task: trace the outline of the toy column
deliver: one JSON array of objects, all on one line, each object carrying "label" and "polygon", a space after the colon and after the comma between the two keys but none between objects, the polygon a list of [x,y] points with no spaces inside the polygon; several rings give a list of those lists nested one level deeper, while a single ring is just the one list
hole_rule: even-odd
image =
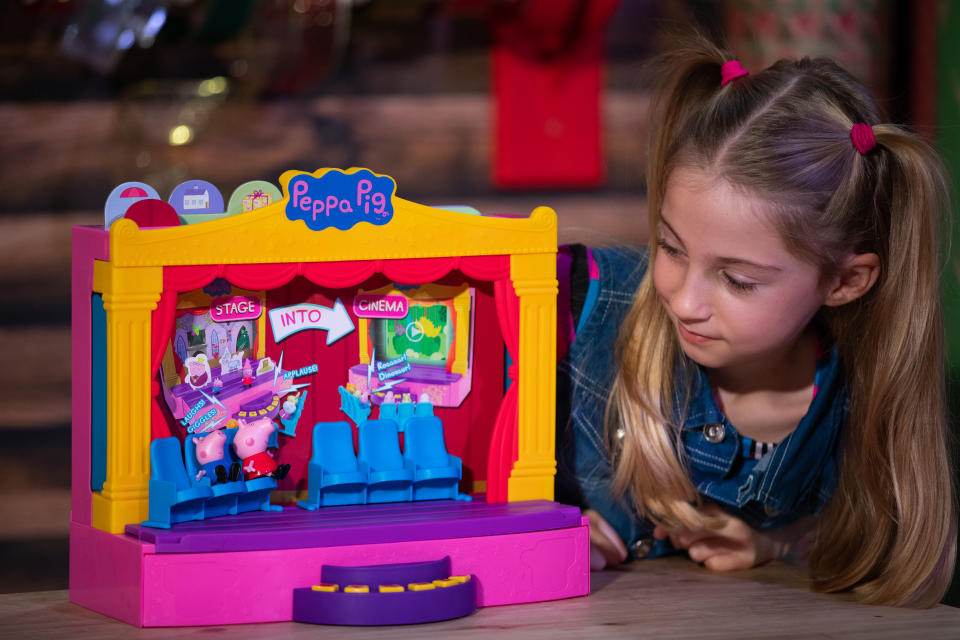
[{"label": "toy column", "polygon": [[[117,267],[108,262],[96,261],[94,267],[94,290],[103,294],[106,316],[107,390],[107,426],[106,476],[102,491],[93,495],[92,510],[93,527],[112,533],[121,533],[125,525],[147,519],[150,464],[147,454],[150,442],[150,406],[151,318],[159,300],[162,288],[162,267]],[[116,227],[111,239],[117,238]]]},{"label": "toy column", "polygon": [[554,455],[555,439],[555,397],[556,299],[558,291],[555,253],[511,255],[511,277],[519,302],[519,318],[518,457],[508,480],[508,500],[553,499],[556,464]]}]

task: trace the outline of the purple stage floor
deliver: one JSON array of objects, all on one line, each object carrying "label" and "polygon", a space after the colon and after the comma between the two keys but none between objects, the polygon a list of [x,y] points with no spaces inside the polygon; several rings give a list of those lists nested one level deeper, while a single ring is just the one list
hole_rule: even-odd
[{"label": "purple stage floor", "polygon": [[176,524],[169,530],[131,524],[126,526],[126,533],[154,545],[156,553],[183,553],[304,548],[458,538],[531,532],[579,526],[582,517],[578,508],[547,501],[531,501],[499,503],[443,501],[326,507],[311,511],[286,506],[282,512],[255,512]]}]

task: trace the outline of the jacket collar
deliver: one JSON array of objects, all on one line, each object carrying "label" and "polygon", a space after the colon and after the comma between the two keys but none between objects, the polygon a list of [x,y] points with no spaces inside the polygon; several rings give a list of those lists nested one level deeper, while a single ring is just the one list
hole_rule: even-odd
[{"label": "jacket collar", "polygon": [[[796,428],[754,466],[741,490],[738,501],[759,500],[771,512],[783,512],[793,508],[799,499],[806,497],[813,483],[823,475],[824,468],[834,464],[841,430],[848,406],[837,347],[833,346],[817,363],[818,391],[806,413]],[[711,445],[704,437],[685,438],[686,453],[695,465],[699,461],[706,471],[725,476],[734,468],[735,457],[740,455],[739,433],[716,406],[705,370],[696,365],[688,407],[682,425],[684,431],[703,430],[712,424],[722,424],[726,432],[723,442]]]}]

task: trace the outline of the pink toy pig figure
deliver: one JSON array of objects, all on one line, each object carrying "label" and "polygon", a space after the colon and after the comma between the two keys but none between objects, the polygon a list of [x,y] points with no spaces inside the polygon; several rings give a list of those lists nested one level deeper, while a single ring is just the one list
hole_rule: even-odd
[{"label": "pink toy pig figure", "polygon": [[283,479],[289,470],[289,464],[278,465],[267,449],[268,439],[277,426],[268,418],[264,417],[248,422],[241,419],[233,443],[237,456],[242,459],[242,467],[245,481],[265,476],[269,476],[278,479]]},{"label": "pink toy pig figure", "polygon": [[[226,436],[222,430],[217,430],[202,438],[192,437],[195,445],[195,455],[201,468],[196,477],[198,481],[207,474],[212,466],[216,479],[212,480],[212,484],[221,483],[226,483],[228,479],[226,469],[223,463],[225,454],[224,447]],[[238,463],[232,463],[230,471],[230,481],[235,481],[239,475],[240,467]]]},{"label": "pink toy pig figure", "polygon": [[253,384],[253,369],[250,360],[246,359],[244,362],[242,369],[242,384],[245,386],[249,386]]},{"label": "pink toy pig figure", "polygon": [[187,371],[186,380],[191,387],[195,389],[203,387],[209,380],[210,369],[204,354],[188,358],[184,364]]}]

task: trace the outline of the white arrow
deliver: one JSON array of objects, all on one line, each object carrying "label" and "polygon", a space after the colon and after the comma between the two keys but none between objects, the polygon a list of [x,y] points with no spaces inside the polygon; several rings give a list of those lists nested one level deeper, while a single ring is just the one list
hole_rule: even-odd
[{"label": "white arrow", "polygon": [[354,325],[342,302],[336,299],[333,309],[319,305],[305,303],[272,309],[268,313],[275,342],[279,342],[288,337],[300,331],[310,329],[322,329],[327,331],[326,345],[331,344],[354,330]]}]

